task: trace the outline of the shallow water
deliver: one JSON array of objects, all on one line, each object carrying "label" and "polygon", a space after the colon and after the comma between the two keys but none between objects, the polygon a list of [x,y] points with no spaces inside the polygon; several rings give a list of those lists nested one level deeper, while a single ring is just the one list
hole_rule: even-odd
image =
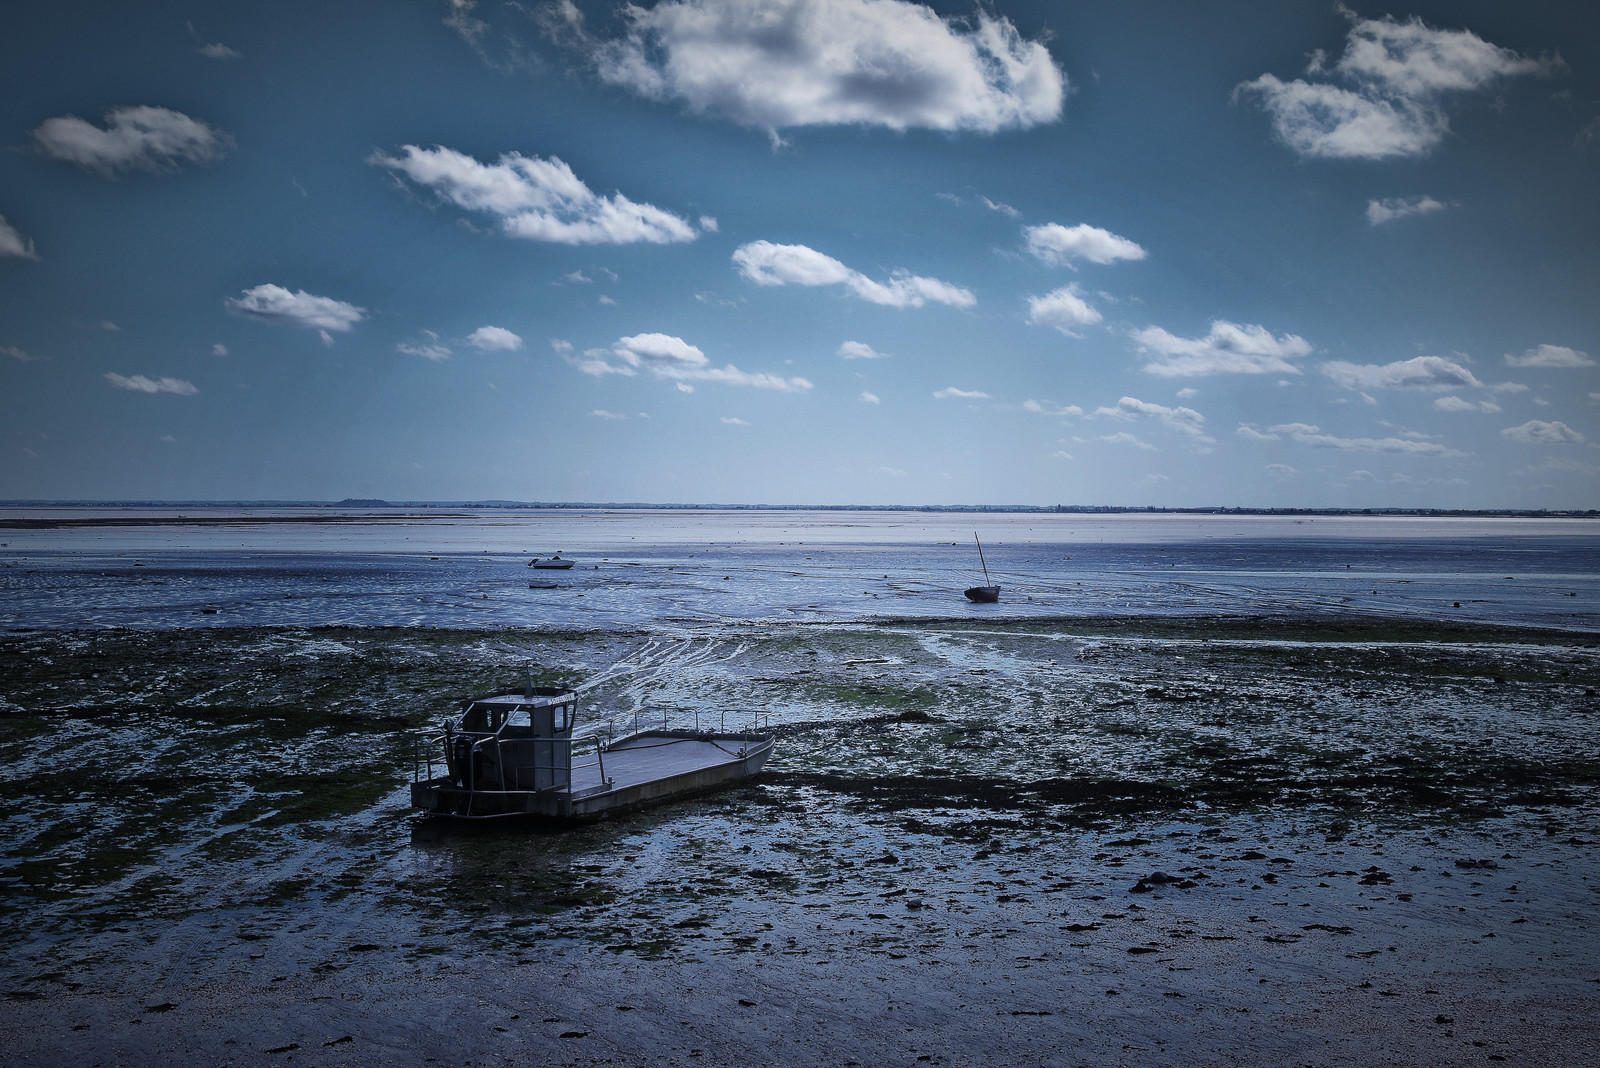
[{"label": "shallow water", "polygon": [[[685,631],[729,621],[836,622],[893,618],[977,619],[1067,616],[1343,612],[1579,628],[1600,624],[1600,529],[1592,520],[834,512],[489,510],[467,514],[435,510],[396,518],[283,510],[247,516],[189,516],[184,524],[6,530],[0,553],[0,626],[384,625]],[[989,576],[1005,590],[1000,605],[970,605],[960,591],[985,580],[971,536],[975,525],[984,537]],[[571,571],[537,570],[526,563],[559,551],[578,563]],[[0,519],[85,519],[79,511],[37,512],[0,511]],[[108,518],[176,520],[177,516],[111,512]]]}]

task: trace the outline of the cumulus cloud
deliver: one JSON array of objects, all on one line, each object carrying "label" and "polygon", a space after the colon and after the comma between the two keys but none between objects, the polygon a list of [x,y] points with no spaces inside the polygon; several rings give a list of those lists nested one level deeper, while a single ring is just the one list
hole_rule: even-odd
[{"label": "cumulus cloud", "polygon": [[1023,402],[1022,407],[1027,412],[1057,417],[1075,417],[1080,416],[1084,413],[1079,406],[1073,405],[1061,406],[1052,401],[1029,399]]},{"label": "cumulus cloud", "polygon": [[399,343],[396,347],[399,352],[424,358],[434,362],[441,362],[449,360],[453,351],[447,346],[441,343],[437,334],[431,331],[424,331],[425,339],[408,340]]},{"label": "cumulus cloud", "polygon": [[878,396],[868,391],[864,391],[859,396],[860,402],[876,405],[881,405],[881,401]]},{"label": "cumulus cloud", "polygon": [[1368,452],[1436,457],[1458,457],[1464,454],[1436,443],[1409,436],[1378,438],[1347,438],[1325,433],[1318,426],[1301,423],[1290,423],[1267,427],[1264,431],[1245,424],[1238,428],[1238,435],[1251,440],[1274,441],[1286,438],[1304,445],[1341,451]]},{"label": "cumulus cloud", "polygon": [[1115,444],[1127,444],[1148,451],[1157,451],[1155,446],[1146,442],[1129,432],[1118,432],[1099,437],[1099,441]]},{"label": "cumulus cloud", "polygon": [[1125,395],[1114,406],[1095,409],[1094,416],[1128,421],[1151,420],[1190,439],[1196,445],[1214,444],[1214,439],[1206,434],[1204,429],[1205,417],[1193,409],[1181,406],[1169,407],[1144,401]]},{"label": "cumulus cloud", "polygon": [[591,416],[609,421],[624,420],[628,417],[624,414],[615,413],[602,409],[595,409],[590,412]]},{"label": "cumulus cloud", "polygon": [[1300,373],[1299,368],[1287,361],[1305,356],[1313,350],[1311,344],[1297,335],[1287,334],[1276,337],[1263,326],[1236,324],[1222,320],[1214,320],[1206,337],[1190,339],[1178,337],[1159,327],[1149,327],[1132,333],[1133,340],[1152,360],[1142,368],[1147,372],[1165,377],[1204,375],[1224,373]]},{"label": "cumulus cloud", "polygon": [[1320,369],[1337,384],[1351,390],[1362,391],[1377,389],[1408,389],[1446,391],[1461,388],[1483,388],[1484,384],[1466,368],[1446,358],[1437,356],[1424,356],[1382,365],[1360,365],[1344,361],[1332,361],[1322,364]]},{"label": "cumulus cloud", "polygon": [[1101,313],[1084,299],[1075,284],[1055,290],[1043,297],[1029,297],[1029,322],[1038,325],[1050,326],[1069,336],[1077,336],[1074,328],[1098,324],[1102,319]]},{"label": "cumulus cloud", "polygon": [[1025,40],[1009,20],[981,8],[968,20],[944,19],[925,6],[900,0],[802,0],[753,4],[745,0],[664,0],[650,8],[628,5],[622,11],[624,34],[608,41],[589,37],[571,0],[556,5],[561,33],[588,52],[601,79],[652,100],[683,102],[692,112],[711,114],[773,133],[788,127],[844,124],[989,133],[1054,121],[1061,113],[1067,81],[1041,42]]},{"label": "cumulus cloud", "polygon": [[39,257],[35,251],[33,241],[26,238],[10,224],[6,220],[4,216],[0,216],[0,258],[11,257],[23,258],[37,261]]},{"label": "cumulus cloud", "polygon": [[204,122],[167,108],[147,106],[117,107],[105,114],[103,127],[73,115],[49,118],[32,132],[36,143],[46,155],[110,177],[123,170],[169,171],[182,162],[207,163],[225,154],[232,141],[226,133]]},{"label": "cumulus cloud", "polygon": [[938,399],[991,399],[988,393],[980,391],[966,391],[953,386],[936,391],[932,395]]},{"label": "cumulus cloud", "polygon": [[645,333],[619,339],[610,349],[587,350],[580,356],[574,355],[566,342],[554,343],[558,353],[579,370],[597,377],[612,374],[631,376],[643,369],[658,378],[677,380],[680,390],[693,391],[686,381],[707,381],[730,385],[797,393],[809,391],[814,385],[802,377],[785,377],[765,372],[745,372],[730,364],[720,368],[714,367],[699,348],[677,337],[660,333]]},{"label": "cumulus cloud", "polygon": [[17,346],[0,346],[0,352],[20,362],[33,362],[47,359],[48,358],[31,354]]},{"label": "cumulus cloud", "polygon": [[1410,198],[1389,198],[1382,200],[1369,200],[1366,210],[1366,214],[1370,224],[1375,226],[1409,216],[1427,214],[1445,209],[1447,205],[1429,196],[1424,195]]},{"label": "cumulus cloud", "polygon": [[1505,362],[1510,366],[1522,368],[1573,368],[1595,366],[1595,361],[1587,353],[1562,346],[1544,344],[1528,350],[1519,356],[1510,354],[1504,355]]},{"label": "cumulus cloud", "polygon": [[720,422],[727,425],[746,426],[750,425],[747,421],[737,417],[720,417]]},{"label": "cumulus cloud", "polygon": [[1330,67],[1322,51],[1315,52],[1304,77],[1286,82],[1269,73],[1235,87],[1234,97],[1258,99],[1270,116],[1277,136],[1299,155],[1315,158],[1379,159],[1426,156],[1449,131],[1446,106],[1455,95],[1486,90],[1507,77],[1548,73],[1560,66],[1560,60],[1528,58],[1485,41],[1468,30],[1439,30],[1415,18],[1402,22],[1389,17],[1361,20],[1353,16],[1344,54]]},{"label": "cumulus cloud", "polygon": [[873,359],[890,358],[890,354],[878,352],[865,343],[854,341],[844,341],[836,352],[838,356],[845,359]]},{"label": "cumulus cloud", "polygon": [[896,271],[886,283],[874,281],[829,256],[803,245],[785,245],[759,240],[737,247],[732,258],[744,277],[760,285],[779,286],[791,284],[809,286],[843,285],[858,297],[872,303],[894,307],[919,307],[929,301],[960,307],[972,307],[977,300],[969,290],[938,280]]},{"label": "cumulus cloud", "polygon": [[466,343],[482,351],[515,351],[522,347],[523,339],[512,331],[498,326],[483,326],[476,330],[466,338]]},{"label": "cumulus cloud", "polygon": [[1280,480],[1286,480],[1296,477],[1299,473],[1294,466],[1277,463],[1266,465],[1264,469],[1271,477]]},{"label": "cumulus cloud", "polygon": [[387,168],[462,209],[495,217],[506,236],[573,245],[689,242],[697,236],[695,228],[679,216],[648,204],[634,202],[617,192],[606,198],[592,192],[560,158],[525,157],[515,152],[504,154],[493,164],[482,163],[468,155],[444,147],[424,148],[406,144],[395,157],[375,151],[368,162]]},{"label": "cumulus cloud", "polygon": [[1532,420],[1519,426],[1507,428],[1501,431],[1502,436],[1512,441],[1527,444],[1551,444],[1582,443],[1587,440],[1582,434],[1559,421]]},{"label": "cumulus cloud", "polygon": [[241,53],[224,44],[219,42],[205,45],[197,49],[200,54],[208,58],[225,60],[239,58]]},{"label": "cumulus cloud", "polygon": [[1146,250],[1133,241],[1085,223],[1070,227],[1053,223],[1027,227],[1023,231],[1028,251],[1044,263],[1061,266],[1074,266],[1079,259],[1102,265],[1121,260],[1140,260],[1147,256]]},{"label": "cumulus cloud", "polygon": [[265,284],[243,291],[239,298],[225,298],[225,306],[239,314],[266,322],[319,329],[323,332],[325,341],[332,340],[326,336],[328,331],[347,332],[365,316],[365,309],[331,298],[312,295],[302,290],[293,292],[274,284]]},{"label": "cumulus cloud", "polygon": [[134,392],[153,394],[164,393],[185,396],[197,394],[199,390],[190,382],[170,377],[155,379],[142,375],[125,376],[108,371],[103,377],[114,387]]},{"label": "cumulus cloud", "polygon": [[218,356],[229,356],[229,350],[225,345],[219,342],[212,345],[212,354]]},{"label": "cumulus cloud", "polygon": [[1472,412],[1495,413],[1502,410],[1500,406],[1491,401],[1474,402],[1452,395],[1436,398],[1432,406],[1438,410],[1452,412]]}]

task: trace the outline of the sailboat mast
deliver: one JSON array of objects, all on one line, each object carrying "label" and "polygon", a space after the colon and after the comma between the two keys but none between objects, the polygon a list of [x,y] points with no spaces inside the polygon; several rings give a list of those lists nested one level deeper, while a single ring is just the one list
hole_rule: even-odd
[{"label": "sailboat mast", "polygon": [[986,564],[978,535],[974,531],[974,538],[980,553],[980,561],[983,567],[985,574],[985,579],[986,585],[992,585],[987,569]]}]

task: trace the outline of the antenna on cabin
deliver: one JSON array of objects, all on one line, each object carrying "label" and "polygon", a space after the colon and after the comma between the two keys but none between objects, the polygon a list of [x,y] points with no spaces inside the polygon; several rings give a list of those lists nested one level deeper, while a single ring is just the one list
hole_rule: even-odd
[{"label": "antenna on cabin", "polygon": [[983,567],[986,585],[992,585],[992,581],[989,576],[980,541],[976,532],[974,532],[974,536],[980,555],[980,561]]}]

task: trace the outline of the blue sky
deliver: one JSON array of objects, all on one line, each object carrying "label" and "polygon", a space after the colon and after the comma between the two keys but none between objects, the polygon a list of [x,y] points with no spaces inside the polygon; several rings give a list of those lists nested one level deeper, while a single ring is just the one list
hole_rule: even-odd
[{"label": "blue sky", "polygon": [[652,5],[425,2],[92,4],[67,2],[9,9],[0,38],[0,499],[478,499],[705,503],[1600,507],[1600,14],[1579,3],[1434,3],[1351,8],[1323,3],[914,4],[888,0],[670,0]]}]

